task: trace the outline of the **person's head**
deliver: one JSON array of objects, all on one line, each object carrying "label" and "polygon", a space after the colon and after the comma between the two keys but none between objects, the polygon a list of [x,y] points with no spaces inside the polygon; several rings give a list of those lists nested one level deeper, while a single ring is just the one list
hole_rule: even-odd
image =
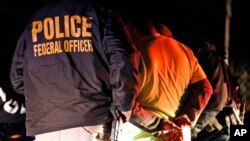
[{"label": "person's head", "polygon": [[154,24],[156,29],[158,33],[164,36],[168,37],[173,38],[173,35],[170,29],[165,25],[159,22],[155,22]]},{"label": "person's head", "polygon": [[158,33],[157,29],[158,30],[160,30],[164,27],[157,26],[161,24],[155,24],[156,22],[152,15],[136,14],[126,14],[123,18],[126,28],[128,31],[130,35],[133,42],[135,42],[142,37],[148,35]]}]

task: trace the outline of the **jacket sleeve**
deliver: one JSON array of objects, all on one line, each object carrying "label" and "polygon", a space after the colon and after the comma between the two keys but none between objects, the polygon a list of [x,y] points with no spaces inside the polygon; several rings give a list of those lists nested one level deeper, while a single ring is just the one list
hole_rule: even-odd
[{"label": "jacket sleeve", "polygon": [[132,110],[134,105],[135,99],[139,91],[139,74],[138,70],[139,54],[138,52],[128,40],[126,35],[125,28],[121,19],[118,15],[112,12],[109,12],[106,20],[104,34],[102,43],[105,49],[104,49],[108,59],[110,71],[110,80],[112,87],[112,92],[113,104],[121,111],[127,111]]},{"label": "jacket sleeve", "polygon": [[24,32],[20,37],[17,43],[17,45],[13,55],[11,67],[10,72],[10,80],[13,88],[15,92],[20,93],[18,94],[22,94],[24,93],[24,89],[23,74],[24,56],[25,47],[25,43]]},{"label": "jacket sleeve", "polygon": [[207,52],[206,54],[202,53],[199,60],[202,66],[202,67],[207,75],[208,79],[210,82],[212,86],[213,90],[213,94],[210,99],[206,107],[199,118],[193,130],[195,134],[196,133],[199,133],[212,119],[216,117],[216,116],[223,108],[226,104],[228,97],[227,83],[225,82],[224,73],[223,67],[217,55],[212,52]]},{"label": "jacket sleeve", "polygon": [[202,112],[205,108],[211,96],[213,90],[210,83],[206,77],[205,79],[201,80],[189,85],[186,96],[182,101],[181,106],[178,111],[177,110],[176,116],[179,116],[185,114],[187,115],[192,123],[192,128],[195,125]]}]

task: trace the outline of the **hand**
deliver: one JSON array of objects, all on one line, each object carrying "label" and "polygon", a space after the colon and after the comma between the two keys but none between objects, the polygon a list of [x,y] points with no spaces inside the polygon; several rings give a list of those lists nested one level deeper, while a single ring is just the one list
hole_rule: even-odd
[{"label": "hand", "polygon": [[181,128],[178,126],[173,122],[169,120],[168,120],[164,122],[163,129],[164,132],[162,133],[166,132],[164,133],[174,130],[175,130],[179,131],[177,130],[181,131]]},{"label": "hand", "polygon": [[[163,125],[159,128],[161,129],[152,133],[154,136],[160,136],[164,134],[168,134],[166,135],[168,138],[168,135],[172,136],[174,134],[179,132],[180,131],[181,133],[181,128],[179,127],[173,122],[169,120],[168,120],[164,122]],[[175,132],[176,131],[178,132]],[[172,133],[169,133],[170,132]]]},{"label": "hand", "polygon": [[172,130],[168,132],[169,133],[163,134],[161,136],[164,141],[183,141],[183,134],[181,130]]},{"label": "hand", "polygon": [[192,124],[187,115],[183,115],[172,119],[173,121],[173,122],[169,120],[165,122],[163,128],[167,130],[164,130],[168,132],[163,132],[163,134],[161,136],[164,140],[169,141],[183,141],[184,139],[184,128],[189,127],[193,126],[192,125]]},{"label": "hand", "polygon": [[176,121],[177,125],[170,121],[165,122],[164,128],[165,127],[166,129],[173,128],[167,132],[163,133],[161,136],[164,140],[169,141],[179,141],[190,140],[191,138],[191,131],[190,129],[191,123],[187,116],[186,115],[182,115],[184,116],[181,116],[173,119]]},{"label": "hand", "polygon": [[180,128],[186,126],[190,127],[191,129],[192,125],[192,122],[191,122],[186,114],[182,115],[173,119],[173,120]]}]

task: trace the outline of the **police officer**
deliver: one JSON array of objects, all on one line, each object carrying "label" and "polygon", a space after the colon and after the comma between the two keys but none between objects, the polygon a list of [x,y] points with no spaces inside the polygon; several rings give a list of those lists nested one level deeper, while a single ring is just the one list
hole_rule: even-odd
[{"label": "police officer", "polygon": [[136,51],[127,41],[119,16],[112,11],[100,8],[90,2],[82,0],[57,0],[48,4],[39,10],[31,17],[18,42],[13,57],[10,75],[10,78],[14,89],[17,93],[24,94],[26,99],[26,123],[27,135],[35,136],[37,141],[88,141],[93,139],[104,140],[109,140],[111,122],[113,117],[111,113],[110,109],[118,111],[124,122],[129,120],[135,97],[138,91],[138,75],[136,64]]}]

